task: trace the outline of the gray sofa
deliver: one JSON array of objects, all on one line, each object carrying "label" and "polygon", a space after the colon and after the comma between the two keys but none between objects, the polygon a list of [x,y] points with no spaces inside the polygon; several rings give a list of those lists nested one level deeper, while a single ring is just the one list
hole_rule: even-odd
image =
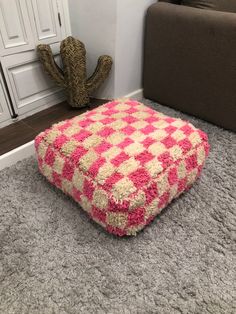
[{"label": "gray sofa", "polygon": [[[153,4],[147,12],[146,23],[144,57],[144,96],[160,103],[201,118],[225,128],[236,131],[236,12],[236,0],[182,0],[187,5],[182,5],[180,0],[170,0]],[[231,11],[225,12],[218,10]]]}]

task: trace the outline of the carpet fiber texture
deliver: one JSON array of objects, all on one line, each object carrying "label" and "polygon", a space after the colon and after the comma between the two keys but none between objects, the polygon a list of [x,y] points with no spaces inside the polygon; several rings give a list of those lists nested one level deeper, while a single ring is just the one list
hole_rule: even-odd
[{"label": "carpet fiber texture", "polygon": [[235,244],[236,222],[236,135],[230,132],[157,104],[144,101],[153,108],[168,115],[187,119],[208,134],[211,147],[211,151],[201,178],[188,192],[169,205],[153,223],[135,237],[119,238],[110,235],[90,220],[74,201],[52,186],[38,172],[36,160],[32,157],[0,172],[0,313],[35,314],[120,313],[190,313],[201,314],[236,313],[235,279],[236,275]]}]

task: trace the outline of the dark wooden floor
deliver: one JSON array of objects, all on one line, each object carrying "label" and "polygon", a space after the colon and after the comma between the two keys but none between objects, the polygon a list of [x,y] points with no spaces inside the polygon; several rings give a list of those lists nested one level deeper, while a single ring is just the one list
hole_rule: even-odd
[{"label": "dark wooden floor", "polygon": [[71,118],[84,112],[92,109],[108,101],[107,100],[91,99],[91,102],[86,108],[78,109],[70,107],[65,101],[59,104],[44,110],[31,116],[14,123],[10,125],[0,129],[0,155],[1,155],[28,142],[33,140],[37,134],[49,127],[54,123],[67,119]]}]

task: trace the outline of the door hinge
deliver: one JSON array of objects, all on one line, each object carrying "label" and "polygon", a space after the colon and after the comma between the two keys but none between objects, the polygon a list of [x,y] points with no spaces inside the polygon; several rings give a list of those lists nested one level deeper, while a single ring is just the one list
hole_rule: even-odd
[{"label": "door hinge", "polygon": [[61,16],[59,12],[58,13],[58,19],[60,27],[62,26],[61,20]]},{"label": "door hinge", "polygon": [[11,116],[13,121],[16,122],[20,119],[19,118],[18,114],[15,113]]}]

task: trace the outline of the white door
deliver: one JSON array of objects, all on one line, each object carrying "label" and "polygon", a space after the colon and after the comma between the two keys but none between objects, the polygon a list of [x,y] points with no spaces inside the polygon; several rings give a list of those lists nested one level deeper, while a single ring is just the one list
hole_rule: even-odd
[{"label": "white door", "polygon": [[49,44],[61,41],[62,37],[61,32],[60,18],[60,14],[58,10],[57,0],[29,0],[31,5],[31,9],[29,10],[31,18],[34,24],[33,29],[35,33],[36,44],[42,43]]},{"label": "white door", "polygon": [[20,52],[28,50],[33,49],[35,45],[30,23],[26,2],[26,0],[0,0],[0,55],[6,55]]},{"label": "white door", "polygon": [[[55,103],[65,100],[64,91],[56,86],[52,80],[45,74],[39,61],[36,50],[36,46],[41,43],[46,44],[50,44],[57,62],[60,63],[59,50],[60,41],[66,36],[70,34],[69,19],[67,0],[0,0],[0,61],[8,88],[14,110],[19,116],[29,115]],[[6,110],[0,107],[1,116],[7,117]]]},{"label": "white door", "polygon": [[[44,72],[40,62],[39,62],[37,54],[35,51],[29,51],[17,55],[17,59],[14,55],[7,56],[2,58],[2,66],[9,90],[15,111],[19,115],[25,114],[28,112],[36,109],[48,103],[52,102],[59,97],[62,97],[58,93],[60,90],[48,76]],[[60,66],[59,49],[59,44],[55,44],[51,47],[55,56],[55,59]]]},{"label": "white door", "polygon": [[7,102],[7,95],[6,95],[4,86],[3,81],[0,73],[0,123],[5,122],[3,121],[10,120],[11,118],[11,117]]}]

